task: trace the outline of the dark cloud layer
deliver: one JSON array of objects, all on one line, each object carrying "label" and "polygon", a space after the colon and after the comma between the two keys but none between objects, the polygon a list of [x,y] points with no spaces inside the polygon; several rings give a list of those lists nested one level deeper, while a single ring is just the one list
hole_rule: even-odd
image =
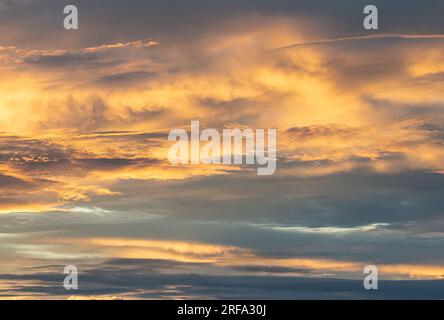
[{"label": "dark cloud layer", "polygon": [[[99,0],[91,1],[76,0],[70,3],[79,6],[81,21],[81,28],[78,34],[67,34],[62,28],[63,14],[63,4],[55,0],[37,0],[33,1],[3,2],[0,13],[4,28],[8,28],[13,24],[17,31],[14,36],[3,33],[1,42],[8,45],[26,44],[36,46],[45,45],[49,34],[61,40],[61,44],[70,45],[105,43],[113,40],[138,39],[148,36],[165,39],[165,43],[195,40],[201,35],[221,28],[231,30],[230,24],[240,19],[258,16],[257,23],[266,18],[287,16],[296,19],[304,19],[308,17],[316,21],[318,26],[311,32],[326,37],[362,34],[362,11],[367,2],[363,0],[334,2],[323,0],[306,0],[300,1],[282,0],[269,2],[249,0],[240,2],[233,0],[221,2],[215,1],[192,0],[187,2],[154,0],[146,1],[138,0],[124,1],[116,0],[104,2]],[[443,29],[441,12],[444,10],[442,1],[434,0],[424,2],[412,1],[388,1],[378,0],[371,2],[379,7],[381,30],[386,33],[442,33]],[[119,28],[112,33],[107,32],[117,24]],[[30,28],[33,32],[27,32]]]},{"label": "dark cloud layer", "polygon": [[[194,273],[190,270],[182,272],[190,267],[186,264],[160,260],[113,260],[98,266],[84,266],[79,275],[80,287],[75,293],[86,297],[103,296],[116,296],[147,299],[160,297],[165,298],[234,299],[373,299],[443,299],[444,285],[443,281],[380,281],[380,290],[370,291],[364,289],[361,281],[336,279],[320,279],[285,277],[225,276],[203,275]],[[73,291],[67,291],[62,287],[63,279],[59,271],[63,269],[62,265],[48,267],[53,271],[42,273],[36,272],[32,274],[0,275],[0,280],[7,281],[15,281],[26,284],[22,287],[18,286],[8,290],[8,295],[27,296],[25,295],[43,296],[47,295],[62,298],[73,295]],[[165,274],[161,271],[178,269],[176,273],[170,274]]]}]

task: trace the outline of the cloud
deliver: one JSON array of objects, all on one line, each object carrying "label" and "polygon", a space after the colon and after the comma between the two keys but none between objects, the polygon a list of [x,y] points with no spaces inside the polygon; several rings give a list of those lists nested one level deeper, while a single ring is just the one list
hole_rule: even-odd
[{"label": "cloud", "polygon": [[132,72],[128,72],[117,74],[110,75],[102,77],[97,79],[97,83],[101,85],[119,86],[126,85],[134,85],[138,83],[146,81],[157,77],[159,75],[155,72],[143,71],[134,71]]},{"label": "cloud", "polygon": [[[22,295],[68,297],[60,287],[60,266],[69,260],[85,267],[86,296],[138,298],[169,297],[205,297],[251,298],[270,296],[295,298],[350,297],[369,298],[362,290],[362,264],[378,264],[387,281],[380,297],[416,297],[420,288],[424,297],[442,297],[441,282],[421,282],[417,279],[440,279],[443,274],[442,194],[444,163],[441,91],[444,70],[441,4],[436,1],[421,5],[416,1],[404,1],[401,13],[396,2],[375,1],[380,8],[381,34],[373,35],[355,28],[362,25],[364,1],[246,1],[210,2],[120,1],[77,1],[81,16],[80,30],[67,33],[61,26],[62,9],[58,1],[0,2],[0,127],[0,249],[3,296]],[[258,177],[251,166],[172,166],[167,159],[169,130],[176,128],[189,128],[190,120],[200,120],[203,127],[277,128],[278,135],[278,169],[275,176]],[[41,269],[23,270],[23,266],[41,265]],[[397,281],[393,279],[415,279],[419,282]]]},{"label": "cloud", "polygon": [[[174,298],[197,299],[207,298],[224,299],[260,299],[272,297],[276,299],[397,299],[438,299],[442,298],[443,281],[380,281],[380,289],[373,293],[362,289],[362,282],[357,280],[337,279],[326,279],[282,276],[278,277],[251,276],[239,275],[200,275],[190,270],[191,265],[184,263],[175,263],[165,260],[138,260],[116,259],[102,264],[85,266],[81,267],[81,286],[74,296],[72,292],[67,291],[61,286],[63,275],[60,271],[63,265],[54,265],[44,272],[38,269],[29,271],[25,274],[0,275],[1,280],[16,284],[5,288],[3,296],[10,297],[16,296],[30,298],[50,296],[61,299],[81,297],[90,298],[121,298],[125,299]],[[165,273],[165,269],[171,272]]]}]

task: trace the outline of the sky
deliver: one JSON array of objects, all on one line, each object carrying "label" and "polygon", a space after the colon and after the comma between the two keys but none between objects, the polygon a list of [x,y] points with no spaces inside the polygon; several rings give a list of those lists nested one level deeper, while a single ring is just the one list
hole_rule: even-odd
[{"label": "sky", "polygon": [[[365,30],[363,9],[369,1],[285,0],[264,1],[162,0],[75,0],[66,3],[59,0],[0,0],[0,299],[432,299],[444,299],[444,96],[444,1],[373,0],[379,11],[379,30]],[[258,176],[254,167],[246,165],[172,165],[168,160],[169,130],[188,127],[197,119],[202,128],[277,128],[277,169],[274,175]],[[70,3],[79,9],[79,30],[63,29],[63,8]],[[378,290],[363,289],[364,266],[377,265],[380,281]],[[79,290],[65,290],[63,268],[70,264],[79,268]]]}]

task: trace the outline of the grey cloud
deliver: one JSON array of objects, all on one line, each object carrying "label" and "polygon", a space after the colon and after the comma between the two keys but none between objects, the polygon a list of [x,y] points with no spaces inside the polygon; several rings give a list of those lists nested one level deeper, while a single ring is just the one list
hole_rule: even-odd
[{"label": "grey cloud", "polygon": [[[381,280],[377,291],[364,290],[360,280],[310,278],[291,277],[220,275],[200,275],[189,271],[197,266],[165,260],[114,260],[103,264],[80,266],[79,280],[81,284],[79,290],[74,293],[85,296],[104,295],[132,298],[170,298],[179,296],[188,298],[249,299],[324,299],[442,299],[444,294],[444,282],[439,280],[419,281],[389,281]],[[3,297],[18,295],[48,295],[54,297],[62,298],[70,296],[73,292],[63,290],[63,265],[50,267],[46,272],[35,272],[21,275],[17,274],[0,274],[0,280],[16,282],[13,288],[2,293]],[[178,267],[185,268],[182,272],[166,274],[162,273],[159,267],[163,270],[174,270]]]},{"label": "grey cloud", "polygon": [[[364,170],[356,170],[351,172],[318,177],[277,177],[261,178],[246,174],[210,177],[186,182],[168,183],[158,183],[159,188],[150,194],[151,198],[164,202],[169,211],[192,218],[221,219],[249,220],[253,217],[258,221],[267,221],[316,226],[328,225],[349,226],[383,222],[418,221],[425,218],[429,219],[440,216],[443,207],[440,195],[443,183],[444,175],[431,173],[411,172],[388,174],[379,174]],[[127,194],[131,194],[137,199],[139,190],[145,190],[142,182],[122,182],[116,189]],[[166,187],[173,196],[169,197],[164,191]],[[119,200],[116,198],[115,206],[119,207]]]},{"label": "grey cloud", "polygon": [[32,56],[25,58],[24,62],[26,63],[44,67],[64,68],[71,67],[86,67],[90,66],[94,64],[97,65],[99,57],[96,53],[80,54],[76,54],[68,53],[66,54],[56,54],[48,55],[50,54]]},{"label": "grey cloud", "polygon": [[442,119],[442,113],[444,109],[444,104],[438,103],[401,103],[388,100],[377,99],[370,96],[366,96],[361,99],[369,105],[386,121],[413,119],[423,119],[427,116],[433,116],[433,118],[427,119],[431,125],[438,119]]},{"label": "grey cloud", "polygon": [[69,148],[65,148],[49,141],[28,138],[15,136],[2,136],[0,139],[0,161],[9,161],[19,163],[24,163],[30,159],[34,161],[42,160],[49,161],[67,159],[72,154],[73,150]]},{"label": "grey cloud", "polygon": [[95,82],[100,85],[111,86],[119,86],[132,85],[143,82],[146,82],[147,80],[154,79],[159,75],[155,72],[145,71],[131,71],[133,72],[128,72],[116,74],[108,75],[101,77]]},{"label": "grey cloud", "polygon": [[32,188],[33,184],[27,181],[25,181],[16,177],[0,174],[0,190],[5,191],[18,188],[23,189],[27,189]]},{"label": "grey cloud", "polygon": [[[80,8],[82,24],[78,34],[64,32],[61,23],[63,6],[56,0],[30,1],[26,6],[8,6],[9,10],[0,12],[0,17],[6,26],[14,25],[18,30],[14,35],[2,33],[1,42],[9,44],[19,43],[35,45],[47,45],[50,41],[48,33],[65,45],[80,44],[94,45],[97,40],[103,43],[118,39],[122,41],[149,36],[164,39],[166,44],[185,43],[198,38],[203,34],[223,29],[228,30],[233,27],[235,21],[239,21],[255,15],[259,16],[257,25],[267,17],[292,17],[295,21],[302,17],[310,17],[318,25],[310,32],[324,38],[337,36],[363,34],[367,33],[362,27],[363,7],[368,3],[362,0],[356,1],[349,0],[338,3],[325,0],[305,0],[301,1],[281,0],[270,2],[259,2],[252,0],[240,2],[233,0],[221,2],[215,1],[192,0],[188,2],[152,0],[148,1],[134,0],[124,2],[116,0],[108,1],[105,6],[102,1],[78,0],[71,2]],[[444,9],[441,1],[431,0],[426,3],[410,0],[404,2],[376,0],[371,3],[377,5],[380,10],[381,31],[385,33],[420,33],[437,34],[443,32],[441,13]],[[96,19],[97,15],[101,17],[99,24]],[[3,1],[4,5],[13,3]]]},{"label": "grey cloud", "polygon": [[112,112],[113,108],[101,98],[93,96],[82,103],[76,101],[73,97],[69,97],[64,105],[59,106],[59,112],[49,115],[46,121],[40,123],[40,129],[44,130],[50,128],[70,128],[81,134],[92,134],[95,132],[105,132],[110,131],[117,126],[124,125],[147,122],[161,119],[171,114],[167,107],[154,105],[152,106],[148,105],[142,108],[136,108],[129,106],[124,109],[122,114],[116,114]]},{"label": "grey cloud", "polygon": [[351,137],[359,131],[359,129],[353,128],[342,127],[337,125],[331,125],[329,126],[317,126],[295,127],[287,129],[287,133],[289,133],[291,137],[298,140],[307,139],[326,136],[338,136]]}]

